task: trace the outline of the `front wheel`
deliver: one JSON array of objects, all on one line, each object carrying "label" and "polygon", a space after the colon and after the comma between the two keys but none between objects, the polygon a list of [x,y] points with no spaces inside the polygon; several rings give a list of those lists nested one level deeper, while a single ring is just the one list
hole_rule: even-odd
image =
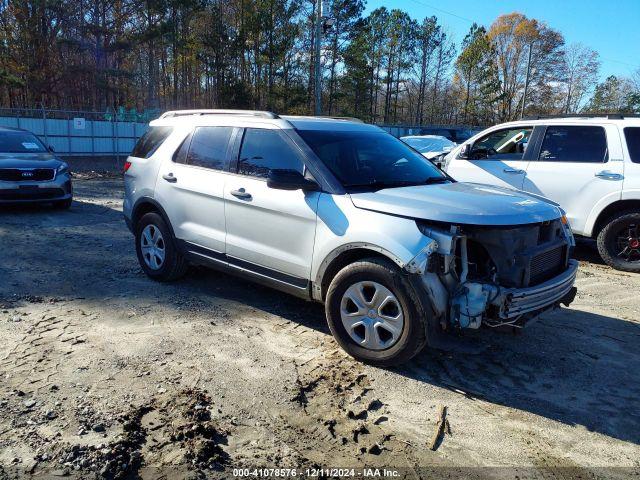
[{"label": "front wheel", "polygon": [[640,212],[636,211],[627,211],[618,214],[611,218],[600,232],[597,238],[597,245],[600,255],[607,264],[613,268],[624,271],[640,273]]},{"label": "front wheel", "polygon": [[136,250],[139,262],[145,273],[154,280],[163,281],[171,281],[183,276],[187,269],[187,261],[178,250],[171,232],[163,218],[158,213],[146,213],[137,224],[135,232]]},{"label": "front wheel", "polygon": [[385,367],[401,364],[411,359],[423,348],[426,342],[426,318],[420,311],[418,300],[410,284],[393,263],[384,259],[372,258],[356,262],[345,267],[335,276],[328,289],[325,307],[329,327],[335,339],[348,354],[363,362]]}]

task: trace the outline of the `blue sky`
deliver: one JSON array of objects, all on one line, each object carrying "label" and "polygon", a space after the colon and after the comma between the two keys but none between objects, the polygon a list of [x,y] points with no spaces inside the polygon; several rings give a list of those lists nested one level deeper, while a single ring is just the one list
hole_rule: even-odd
[{"label": "blue sky", "polygon": [[520,0],[452,0],[448,1],[428,0],[367,0],[367,13],[376,8],[385,6],[389,9],[398,8],[405,10],[414,18],[421,19],[427,16],[435,15],[451,34],[458,48],[473,21],[488,27],[496,17],[502,14],[517,11],[529,17],[545,21],[550,26],[563,34],[567,43],[580,42],[599,52],[602,64],[601,73],[602,79],[611,74],[627,76],[640,67],[640,0],[536,0],[532,1]]}]

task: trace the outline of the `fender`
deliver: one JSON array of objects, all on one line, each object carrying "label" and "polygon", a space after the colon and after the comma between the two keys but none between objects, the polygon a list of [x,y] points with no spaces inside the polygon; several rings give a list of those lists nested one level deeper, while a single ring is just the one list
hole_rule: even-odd
[{"label": "fender", "polygon": [[158,211],[169,228],[172,236],[175,238],[174,230],[167,214],[163,207],[154,199],[150,197],[144,196],[138,199],[134,204],[132,211],[131,219],[127,221],[128,226],[129,226],[132,233],[135,233],[134,228],[134,222],[139,219],[137,218],[140,210],[143,205],[148,204],[152,205],[154,209]]},{"label": "fender", "polygon": [[328,195],[322,194],[318,203],[316,233],[310,279],[314,282],[314,298],[321,296],[322,280],[326,276],[329,265],[340,255],[350,250],[362,249],[387,258],[401,269],[432,241],[419,230],[415,220],[357,208],[353,203],[349,195]]},{"label": "fender", "polygon": [[616,191],[618,192],[613,192],[600,199],[592,208],[588,216],[584,226],[583,231],[576,231],[575,233],[588,237],[592,237],[594,228],[600,214],[610,205],[621,200],[622,195],[622,191]]},{"label": "fender", "polygon": [[368,250],[382,255],[392,261],[401,268],[403,268],[405,264],[403,261],[388,250],[380,246],[364,242],[352,242],[340,246],[331,251],[323,260],[318,267],[313,284],[313,289],[312,294],[314,299],[321,301],[322,293],[322,281],[327,269],[335,259],[345,252],[356,249]]}]

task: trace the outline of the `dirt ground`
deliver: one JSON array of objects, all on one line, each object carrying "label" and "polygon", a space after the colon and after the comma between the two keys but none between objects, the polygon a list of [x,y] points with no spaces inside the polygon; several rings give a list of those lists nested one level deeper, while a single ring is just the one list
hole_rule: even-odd
[{"label": "dirt ground", "polygon": [[[640,475],[640,276],[611,270],[600,263],[591,245],[580,246],[579,294],[572,307],[548,315],[518,335],[483,330],[472,339],[476,353],[424,352],[405,367],[385,370],[363,365],[347,357],[331,338],[320,306],[205,269],[192,269],[185,279],[173,284],[153,283],[138,268],[132,238],[121,216],[122,179],[83,174],[75,180],[76,200],[68,213],[39,207],[0,210],[0,478],[68,476],[72,478],[233,478],[233,468],[276,467],[287,468],[388,467],[402,478],[467,477],[516,478],[625,478]],[[429,449],[441,405],[447,408],[448,425],[435,451]]]}]

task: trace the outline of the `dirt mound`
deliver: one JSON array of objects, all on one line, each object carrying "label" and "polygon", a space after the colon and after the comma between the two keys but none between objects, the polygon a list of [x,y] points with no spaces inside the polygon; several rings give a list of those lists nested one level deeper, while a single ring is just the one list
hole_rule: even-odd
[{"label": "dirt mound", "polygon": [[118,419],[123,431],[115,440],[106,444],[92,445],[73,445],[63,450],[59,456],[67,469],[75,471],[94,472],[101,478],[112,479],[137,478],[141,468],[150,463],[156,464],[163,459],[171,459],[169,468],[178,470],[213,470],[222,468],[228,461],[228,457],[220,445],[226,444],[227,430],[211,419],[211,397],[204,391],[188,389],[166,398],[155,397],[143,405],[133,408]]}]

